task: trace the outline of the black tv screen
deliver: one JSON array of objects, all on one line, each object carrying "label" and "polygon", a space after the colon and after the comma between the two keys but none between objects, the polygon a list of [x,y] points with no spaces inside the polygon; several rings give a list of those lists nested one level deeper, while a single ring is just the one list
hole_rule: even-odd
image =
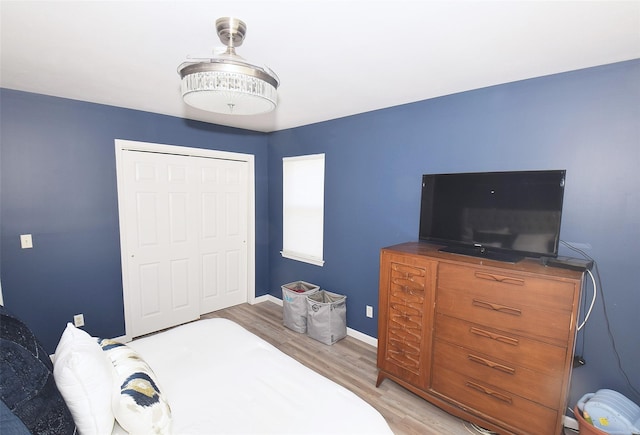
[{"label": "black tv screen", "polygon": [[423,174],[419,234],[419,239],[445,245],[443,250],[467,255],[482,256],[498,260],[515,262],[524,257],[555,257],[558,253],[559,240],[566,170],[545,170],[539,171],[488,172],[481,173]]}]

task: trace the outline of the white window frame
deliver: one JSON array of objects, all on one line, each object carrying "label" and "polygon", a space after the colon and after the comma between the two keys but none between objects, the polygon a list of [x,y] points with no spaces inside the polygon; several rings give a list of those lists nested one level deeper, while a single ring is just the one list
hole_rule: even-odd
[{"label": "white window frame", "polygon": [[315,154],[283,158],[283,248],[281,252],[282,257],[287,258],[320,266],[324,266],[323,249],[324,227],[324,190],[325,168],[325,154]]}]

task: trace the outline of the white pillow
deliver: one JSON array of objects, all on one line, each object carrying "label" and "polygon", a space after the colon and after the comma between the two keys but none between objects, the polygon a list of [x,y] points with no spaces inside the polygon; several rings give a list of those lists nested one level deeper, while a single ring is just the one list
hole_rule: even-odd
[{"label": "white pillow", "polygon": [[146,362],[130,347],[112,340],[100,339],[99,344],[109,357],[115,370],[114,377],[114,387],[112,407],[116,419],[120,426],[131,434],[171,434],[171,425],[172,421],[171,410],[165,396],[161,391],[159,383],[155,374]]},{"label": "white pillow", "polygon": [[72,415],[79,432],[83,435],[94,435],[111,434],[114,423],[114,417],[111,404],[113,379],[113,369],[110,362],[95,339],[85,332],[68,323],[57,346],[54,357],[54,379]]}]

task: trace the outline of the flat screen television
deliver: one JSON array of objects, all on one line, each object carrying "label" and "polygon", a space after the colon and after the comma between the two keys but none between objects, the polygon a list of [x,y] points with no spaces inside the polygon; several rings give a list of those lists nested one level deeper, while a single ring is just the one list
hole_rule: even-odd
[{"label": "flat screen television", "polygon": [[525,257],[556,257],[558,252],[566,170],[543,170],[537,171],[486,172],[480,173],[427,174],[422,176],[422,190],[419,232],[419,239],[444,246],[441,250],[466,255],[479,256],[502,261],[516,262]]}]

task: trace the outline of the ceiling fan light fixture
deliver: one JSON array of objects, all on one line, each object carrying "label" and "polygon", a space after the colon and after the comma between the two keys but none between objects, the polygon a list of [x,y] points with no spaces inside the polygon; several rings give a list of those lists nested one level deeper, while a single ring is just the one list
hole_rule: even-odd
[{"label": "ceiling fan light fixture", "polygon": [[181,87],[183,99],[190,106],[206,111],[234,115],[252,115],[270,112],[277,107],[277,89],[279,82],[277,75],[269,68],[256,66],[246,61],[235,53],[235,47],[242,45],[246,29],[245,23],[238,19],[225,17],[216,20],[216,28],[221,41],[227,46],[225,53],[217,57],[196,62],[188,61],[179,66],[178,71],[181,77]]}]

